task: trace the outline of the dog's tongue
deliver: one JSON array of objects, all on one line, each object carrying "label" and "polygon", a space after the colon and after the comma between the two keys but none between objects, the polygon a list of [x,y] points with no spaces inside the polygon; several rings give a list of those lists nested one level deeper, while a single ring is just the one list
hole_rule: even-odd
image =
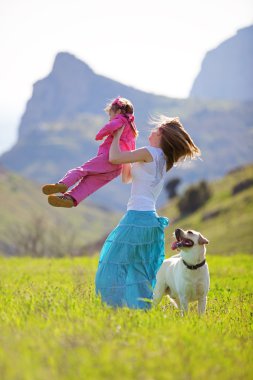
[{"label": "dog's tongue", "polygon": [[176,241],[171,244],[171,248],[172,250],[176,250],[178,248],[182,245],[181,242]]}]

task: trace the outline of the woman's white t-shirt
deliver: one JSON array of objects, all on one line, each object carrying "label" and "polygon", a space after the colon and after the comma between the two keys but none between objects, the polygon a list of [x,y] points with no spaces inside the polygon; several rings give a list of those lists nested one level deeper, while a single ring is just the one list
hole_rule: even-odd
[{"label": "woman's white t-shirt", "polygon": [[132,180],[131,195],[127,205],[127,210],[148,211],[156,211],[156,201],[163,187],[166,170],[166,162],[164,154],[161,148],[159,148],[148,146],[143,147],[148,149],[153,158],[153,162],[137,162],[132,164],[131,167]]}]

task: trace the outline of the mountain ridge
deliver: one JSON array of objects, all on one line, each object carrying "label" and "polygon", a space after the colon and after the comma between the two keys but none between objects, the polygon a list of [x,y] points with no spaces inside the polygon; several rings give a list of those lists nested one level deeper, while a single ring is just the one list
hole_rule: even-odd
[{"label": "mountain ridge", "polygon": [[224,99],[242,101],[253,100],[253,73],[252,69],[253,65],[253,24],[245,28],[239,29],[235,35],[224,41],[215,48],[207,52],[202,62],[200,71],[193,83],[189,96],[192,97],[206,99]]}]

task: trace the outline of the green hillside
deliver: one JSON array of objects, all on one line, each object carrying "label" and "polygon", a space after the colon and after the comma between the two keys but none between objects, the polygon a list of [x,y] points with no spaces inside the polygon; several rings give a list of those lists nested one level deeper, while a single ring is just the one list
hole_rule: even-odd
[{"label": "green hillside", "polygon": [[[13,173],[0,170],[0,191],[2,196],[0,226],[0,251],[9,253],[10,247],[14,244],[24,244],[24,240],[33,240],[39,233],[39,244],[44,238],[54,243],[47,245],[48,249],[43,255],[48,256],[58,256],[85,253],[84,247],[87,245],[92,247],[92,243],[102,241],[104,236],[117,224],[121,215],[97,207],[88,200],[84,202],[76,208],[70,209],[59,209],[49,206],[46,198],[41,192],[40,186]],[[234,171],[219,180],[210,183],[212,195],[206,204],[190,215],[181,218],[177,205],[179,197],[175,198],[159,211],[159,214],[169,217],[170,225],[166,232],[166,255],[170,256],[173,252],[169,248],[172,241],[174,228],[193,229],[198,230],[209,239],[208,253],[227,255],[238,253],[253,253],[253,236],[252,232],[253,220],[253,186],[232,196],[232,190],[235,185],[247,179],[253,179],[253,164]],[[32,247],[28,247],[26,252],[34,254]],[[94,244],[94,250],[98,249],[99,244]],[[89,253],[93,252],[91,247]],[[64,245],[64,252],[61,251]]]},{"label": "green hillside", "polygon": [[[51,207],[47,202],[47,197],[41,193],[41,186],[18,175],[1,169],[0,172],[1,216],[0,221],[0,251],[8,251],[13,244],[23,244],[24,238],[36,239],[36,234],[39,235],[37,239],[41,245],[43,239],[49,239],[59,246],[65,245],[71,252],[87,244],[97,240],[107,233],[115,224],[119,220],[119,216],[106,209],[99,208],[87,200],[75,208],[69,209],[60,209]],[[44,254],[51,256],[50,252]],[[48,247],[52,247],[51,243]]]},{"label": "green hillside", "polygon": [[[167,206],[160,210],[158,214],[168,216],[171,222],[167,234],[167,243],[169,247],[174,238],[172,234],[175,228],[194,229],[200,232],[209,239],[208,253],[227,255],[231,255],[237,253],[242,253],[253,254],[253,235],[252,231],[253,221],[253,187],[250,187],[232,196],[233,187],[239,183],[247,179],[253,179],[253,165],[249,165],[231,172],[221,179],[210,183],[212,195],[206,204],[192,214],[185,217],[181,218],[177,205],[178,201],[178,197],[169,202]],[[172,252],[168,246],[167,255],[171,256]]]}]

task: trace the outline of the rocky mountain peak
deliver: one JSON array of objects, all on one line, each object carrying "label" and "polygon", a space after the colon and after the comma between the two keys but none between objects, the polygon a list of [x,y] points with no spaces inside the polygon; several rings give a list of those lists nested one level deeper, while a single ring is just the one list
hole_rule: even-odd
[{"label": "rocky mountain peak", "polygon": [[63,77],[70,77],[70,79],[72,75],[78,75],[85,76],[89,75],[94,74],[93,70],[84,62],[79,59],[75,56],[74,55],[67,52],[59,52],[56,56],[54,62],[51,74],[58,77],[62,78]]},{"label": "rocky mountain peak", "polygon": [[223,42],[217,47],[206,54],[202,63],[201,69],[193,84],[192,88],[190,92],[190,97],[202,99],[216,99],[220,100],[245,101],[253,99],[253,24],[251,26],[241,29],[235,35]]}]

